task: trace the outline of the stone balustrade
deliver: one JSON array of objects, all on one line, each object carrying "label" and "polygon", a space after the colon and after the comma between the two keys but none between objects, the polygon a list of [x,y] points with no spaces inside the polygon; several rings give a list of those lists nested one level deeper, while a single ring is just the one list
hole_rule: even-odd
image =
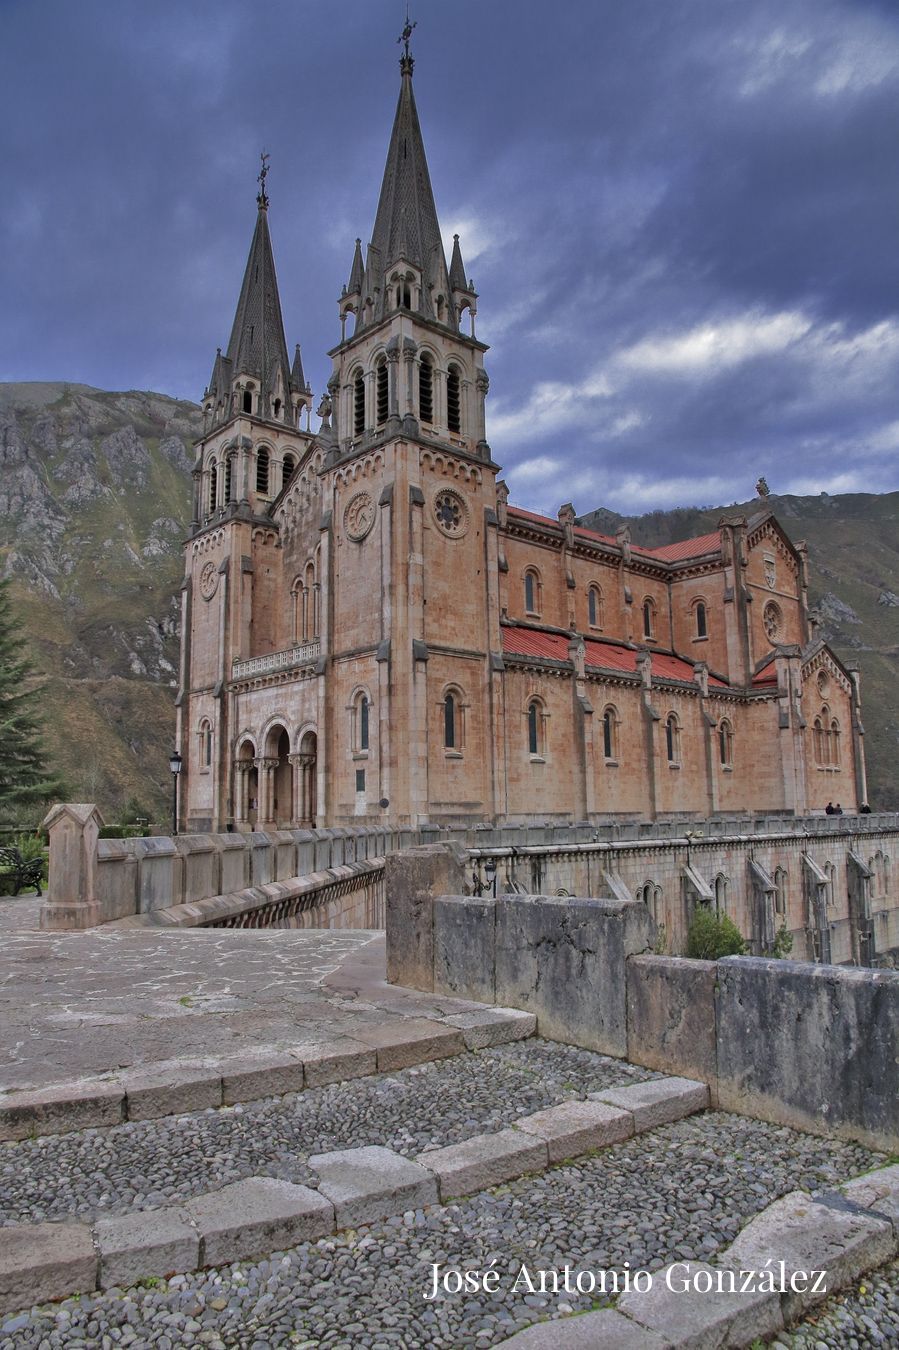
[{"label": "stone balustrade", "polygon": [[235,660],[232,664],[232,680],[237,681],[291,669],[316,662],[320,656],[321,642],[317,639],[281,651],[243,660]]}]

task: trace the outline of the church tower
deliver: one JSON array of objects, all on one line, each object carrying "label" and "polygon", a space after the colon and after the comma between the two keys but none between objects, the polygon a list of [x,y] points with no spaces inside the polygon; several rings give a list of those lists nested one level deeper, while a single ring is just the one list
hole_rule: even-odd
[{"label": "church tower", "polygon": [[193,507],[182,594],[182,641],[177,740],[183,763],[180,788],[181,818],[186,829],[220,829],[241,814],[235,796],[232,760],[238,706],[231,695],[236,665],[254,654],[275,651],[283,642],[283,624],[274,590],[280,579],[278,532],[272,513],[314,438],[301,424],[303,412],[311,407],[312,393],[305,379],[298,345],[292,363],[288,358],[268,220],[269,200],[266,191],[268,156],[263,154],[256,222],[227,350],[218,350],[203,401],[204,431],[197,443],[193,476]]},{"label": "church tower", "polygon": [[[476,291],[465,273],[458,236],[447,266],[413,88],[413,65],[406,25],[400,88],[372,236],[364,256],[359,239],[339,302],[341,341],[331,352],[330,415],[320,433],[332,506],[331,631],[331,686],[339,689],[332,726],[329,819],[364,816],[416,824],[445,815],[480,817],[493,810],[491,784],[490,653],[500,650],[496,582],[496,472],[485,436],[486,346],[475,337]],[[357,707],[367,710],[364,739]]]}]

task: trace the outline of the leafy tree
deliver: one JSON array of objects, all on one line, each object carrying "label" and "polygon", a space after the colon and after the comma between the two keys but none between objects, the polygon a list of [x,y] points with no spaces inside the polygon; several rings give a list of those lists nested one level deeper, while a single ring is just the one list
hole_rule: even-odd
[{"label": "leafy tree", "polygon": [[715,960],[726,955],[743,955],[746,951],[747,945],[735,924],[726,914],[719,914],[704,905],[696,910],[687,935],[687,956],[695,959]]},{"label": "leafy tree", "polygon": [[784,959],[788,957],[792,951],[793,945],[793,935],[787,929],[783,923],[776,933],[773,945],[766,954],[770,957],[777,959]]},{"label": "leafy tree", "polygon": [[8,579],[0,582],[0,820],[16,815],[21,807],[38,804],[59,790],[59,782],[47,770],[41,736],[42,730],[38,708],[41,686],[37,685],[10,599]]}]

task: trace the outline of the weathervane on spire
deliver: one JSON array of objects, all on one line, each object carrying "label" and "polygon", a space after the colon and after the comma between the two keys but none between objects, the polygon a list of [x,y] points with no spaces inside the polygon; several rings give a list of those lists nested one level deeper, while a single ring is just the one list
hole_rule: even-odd
[{"label": "weathervane on spire", "polygon": [[257,196],[257,201],[260,207],[267,207],[269,203],[265,188],[265,183],[269,170],[269,164],[270,156],[267,152],[262,151],[260,156],[261,160],[261,170],[257,180],[260,185],[260,190]]},{"label": "weathervane on spire", "polygon": [[410,53],[410,40],[414,29],[417,25],[417,21],[410,22],[409,12],[407,4],[406,13],[406,20],[404,28],[401,34],[397,39],[398,43],[402,42],[404,46],[404,55],[401,61],[401,66],[405,67],[407,62],[411,73],[412,59]]}]

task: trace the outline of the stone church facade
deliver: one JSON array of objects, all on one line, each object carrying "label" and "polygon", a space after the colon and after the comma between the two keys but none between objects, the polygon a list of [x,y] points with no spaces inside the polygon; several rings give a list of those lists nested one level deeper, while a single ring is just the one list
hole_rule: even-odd
[{"label": "stone church facade", "polygon": [[484,346],[475,333],[477,294],[464,269],[458,236],[447,266],[425,156],[407,51],[401,61],[401,89],[371,242],[364,257],[359,240],[339,304],[341,336],[316,432],[299,350],[288,357],[270,238],[264,172],[253,239],[228,349],[218,353],[203,402],[204,432],[197,445],[192,524],[186,548],[177,744],[182,757],[180,828],[194,830],[303,826],[675,817],[756,810],[803,814],[837,801],[851,811],[866,799],[858,677],[816,635],[808,610],[806,553],[764,508],[752,518],[726,517],[711,534],[652,550],[582,528],[570,504],[551,519],[514,507],[486,440]]}]

